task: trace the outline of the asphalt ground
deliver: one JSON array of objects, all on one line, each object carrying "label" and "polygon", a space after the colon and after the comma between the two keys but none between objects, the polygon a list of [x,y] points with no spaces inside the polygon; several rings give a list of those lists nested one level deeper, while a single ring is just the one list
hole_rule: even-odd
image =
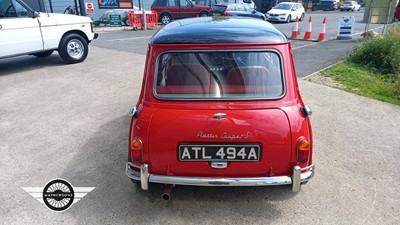
[{"label": "asphalt ground", "polygon": [[[300,85],[304,100],[314,111],[312,118],[315,145],[314,160],[316,164],[316,175],[298,194],[292,193],[289,186],[271,187],[194,187],[178,186],[173,189],[171,202],[163,201],[160,196],[163,186],[152,184],[149,191],[143,191],[135,187],[124,173],[127,156],[127,137],[129,124],[128,109],[136,102],[139,93],[144,65],[144,55],[91,46],[89,56],[83,64],[64,65],[56,53],[45,59],[23,57],[0,60],[0,224],[211,224],[400,224],[400,188],[399,162],[400,154],[400,107],[301,80]],[[42,187],[53,178],[65,178],[76,187],[95,187],[95,189],[65,212],[57,213],[49,210],[26,192],[21,187]],[[325,48],[335,44],[335,40],[306,47]],[[308,59],[316,65],[322,56],[310,53]],[[307,74],[302,68],[308,68],[296,59],[298,71]],[[171,130],[180,129],[171,123]]]},{"label": "asphalt ground", "polygon": [[[293,54],[296,67],[297,76],[300,78],[307,76],[315,72],[323,69],[330,66],[335,63],[339,61],[344,60],[352,50],[354,46],[359,43],[358,39],[339,40],[335,39],[331,39],[320,43],[314,43],[310,45],[306,46],[293,47]],[[300,42],[298,41],[291,41],[294,42]]]}]

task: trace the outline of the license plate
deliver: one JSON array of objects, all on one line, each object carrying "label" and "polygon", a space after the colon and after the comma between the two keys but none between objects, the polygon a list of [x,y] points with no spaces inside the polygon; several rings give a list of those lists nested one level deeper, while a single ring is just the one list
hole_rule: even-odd
[{"label": "license plate", "polygon": [[213,13],[214,16],[221,16],[221,14],[219,13]]},{"label": "license plate", "polygon": [[178,153],[180,161],[215,161],[219,160],[226,161],[260,161],[260,145],[180,145],[179,148],[179,153]]}]

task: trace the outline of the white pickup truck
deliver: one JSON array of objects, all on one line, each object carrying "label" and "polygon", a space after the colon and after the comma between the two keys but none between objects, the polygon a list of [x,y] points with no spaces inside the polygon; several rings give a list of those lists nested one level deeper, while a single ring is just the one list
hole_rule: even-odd
[{"label": "white pickup truck", "polygon": [[52,54],[55,49],[66,63],[76,63],[84,61],[88,54],[88,45],[92,40],[97,38],[97,34],[93,32],[93,24],[90,18],[81,16],[65,14],[40,13],[33,10],[25,3],[20,0],[0,0],[0,59],[23,55],[33,55],[37,57],[46,57]]}]

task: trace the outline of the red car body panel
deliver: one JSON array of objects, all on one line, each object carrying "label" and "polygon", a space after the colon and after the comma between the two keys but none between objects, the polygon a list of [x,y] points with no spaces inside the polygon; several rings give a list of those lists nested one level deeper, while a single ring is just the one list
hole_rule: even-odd
[{"label": "red car body panel", "polygon": [[[164,174],[169,170],[170,174],[182,176],[213,176],[218,175],[230,177],[241,176],[261,176],[267,174],[282,174],[287,173],[290,169],[291,144],[289,124],[285,114],[281,109],[231,110],[223,110],[230,117],[221,121],[213,119],[212,115],[221,111],[221,109],[215,110],[206,109],[192,110],[168,109],[160,109],[153,114],[150,130],[148,154],[151,165],[150,169],[155,173]],[[183,144],[192,144],[239,144],[243,143],[250,144],[257,144],[261,145],[262,151],[261,160],[257,162],[230,162],[228,168],[224,170],[216,170],[210,167],[209,162],[180,162],[177,157],[176,150],[176,146]],[[171,118],[179,118],[174,122],[172,130],[171,129]],[[166,151],[166,149],[173,149],[173,151]],[[264,124],[259,122],[264,120]]]}]

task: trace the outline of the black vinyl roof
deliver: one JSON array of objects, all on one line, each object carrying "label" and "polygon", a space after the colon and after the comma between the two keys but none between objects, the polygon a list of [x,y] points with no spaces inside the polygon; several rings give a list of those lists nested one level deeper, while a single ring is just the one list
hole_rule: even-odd
[{"label": "black vinyl roof", "polygon": [[204,17],[185,19],[174,21],[167,25],[155,34],[150,40],[150,44],[188,44],[227,43],[284,43],[288,42],[287,37],[268,22],[256,18],[234,17],[227,17]]}]

